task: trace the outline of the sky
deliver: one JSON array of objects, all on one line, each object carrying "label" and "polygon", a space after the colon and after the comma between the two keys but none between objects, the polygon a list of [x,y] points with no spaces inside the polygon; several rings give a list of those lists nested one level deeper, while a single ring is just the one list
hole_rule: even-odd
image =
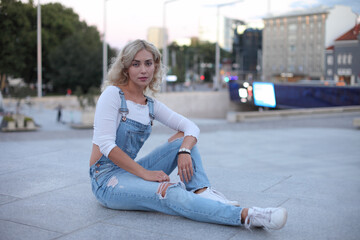
[{"label": "sky", "polygon": [[[199,20],[205,16],[212,18],[216,18],[216,5],[237,2],[231,5],[219,8],[219,15],[246,21],[260,21],[270,11],[271,14],[279,14],[294,10],[305,9],[322,5],[330,7],[336,5],[343,5],[351,7],[355,13],[360,14],[360,1],[356,0],[242,0],[238,1],[234,0],[176,0],[166,4],[166,26],[168,30],[170,41],[180,38],[187,38],[199,35]],[[40,4],[58,2],[67,7],[71,8],[80,16],[80,20],[85,21],[88,25],[92,25],[97,27],[101,34],[104,30],[104,4],[106,4],[106,38],[111,47],[120,48],[130,41],[139,38],[146,39],[147,35],[147,31],[149,27],[163,27],[163,14],[164,0],[40,0]],[[36,5],[39,0],[33,0]],[[24,3],[28,0],[22,0]]]}]

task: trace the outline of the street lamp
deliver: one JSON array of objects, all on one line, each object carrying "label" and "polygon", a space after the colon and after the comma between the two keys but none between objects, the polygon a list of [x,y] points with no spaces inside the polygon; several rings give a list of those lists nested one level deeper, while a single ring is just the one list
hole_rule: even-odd
[{"label": "street lamp", "polygon": [[213,80],[213,90],[218,90],[219,85],[220,73],[220,56],[219,37],[219,14],[220,8],[226,6],[233,5],[237,3],[244,1],[242,0],[237,0],[239,1],[230,2],[228,3],[213,5],[217,7],[217,21],[216,40],[216,48],[215,55],[216,53],[215,59],[216,63],[215,64],[216,76]]},{"label": "street lamp", "polygon": [[166,4],[176,1],[178,0],[165,0],[163,4],[163,63],[165,67],[165,78],[162,83],[162,91],[165,92],[166,92],[167,83],[166,80],[168,63],[167,44],[167,40],[168,40],[167,36],[166,25]]},{"label": "street lamp", "polygon": [[104,19],[103,21],[104,25],[103,40],[103,74],[102,83],[104,83],[107,78],[107,58],[108,60],[107,54],[108,56],[107,51],[106,34],[106,1],[108,0],[104,0]]},{"label": "street lamp", "polygon": [[38,97],[42,97],[42,56],[41,37],[41,7],[40,0],[38,0],[37,17],[37,77],[38,75],[37,84],[37,95]]}]

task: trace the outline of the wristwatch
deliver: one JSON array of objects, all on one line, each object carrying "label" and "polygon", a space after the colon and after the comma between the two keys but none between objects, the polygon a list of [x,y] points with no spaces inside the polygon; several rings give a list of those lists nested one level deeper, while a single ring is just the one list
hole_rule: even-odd
[{"label": "wristwatch", "polygon": [[187,154],[191,154],[191,150],[186,148],[180,148],[178,152],[178,154],[183,154],[183,153]]}]

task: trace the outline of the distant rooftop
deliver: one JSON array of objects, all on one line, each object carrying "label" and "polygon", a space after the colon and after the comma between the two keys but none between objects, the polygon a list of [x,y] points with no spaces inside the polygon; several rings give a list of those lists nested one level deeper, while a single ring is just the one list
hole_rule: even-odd
[{"label": "distant rooftop", "polygon": [[335,40],[336,41],[342,41],[353,40],[357,40],[358,38],[359,33],[360,29],[360,24],[355,25],[352,29],[351,29],[347,32]]},{"label": "distant rooftop", "polygon": [[267,15],[264,19],[268,19],[279,18],[287,17],[300,16],[311,15],[324,13],[328,13],[330,9],[332,9],[333,8],[321,5],[320,6],[313,8],[309,9],[305,9],[297,10],[285,13],[272,15],[272,14]]}]

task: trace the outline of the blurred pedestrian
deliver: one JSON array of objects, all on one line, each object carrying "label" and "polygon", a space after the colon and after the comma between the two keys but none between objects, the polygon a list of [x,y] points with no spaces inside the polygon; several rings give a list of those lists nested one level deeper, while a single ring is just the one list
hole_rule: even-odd
[{"label": "blurred pedestrian", "polygon": [[[163,72],[158,49],[149,42],[142,40],[136,40],[127,44],[122,50],[108,73],[108,78],[103,87],[103,91],[98,101],[95,115],[94,126],[93,147],[90,162],[90,172],[93,193],[101,204],[111,209],[157,211],[168,214],[182,216],[198,221],[230,225],[264,227],[268,229],[280,229],[286,224],[287,212],[284,208],[243,208],[239,206],[238,202],[229,200],[221,193],[213,189],[204,170],[200,154],[196,144],[199,136],[199,128],[190,120],[178,114],[159,101],[144,95],[149,92],[156,92],[156,87],[161,81]],[[167,142],[139,160],[134,161],[140,149],[149,136],[154,119],[177,132]],[[181,182],[170,182],[169,174],[176,168]]]},{"label": "blurred pedestrian", "polygon": [[57,122],[61,122],[62,112],[62,108],[63,108],[61,104],[60,103],[57,107]]}]

